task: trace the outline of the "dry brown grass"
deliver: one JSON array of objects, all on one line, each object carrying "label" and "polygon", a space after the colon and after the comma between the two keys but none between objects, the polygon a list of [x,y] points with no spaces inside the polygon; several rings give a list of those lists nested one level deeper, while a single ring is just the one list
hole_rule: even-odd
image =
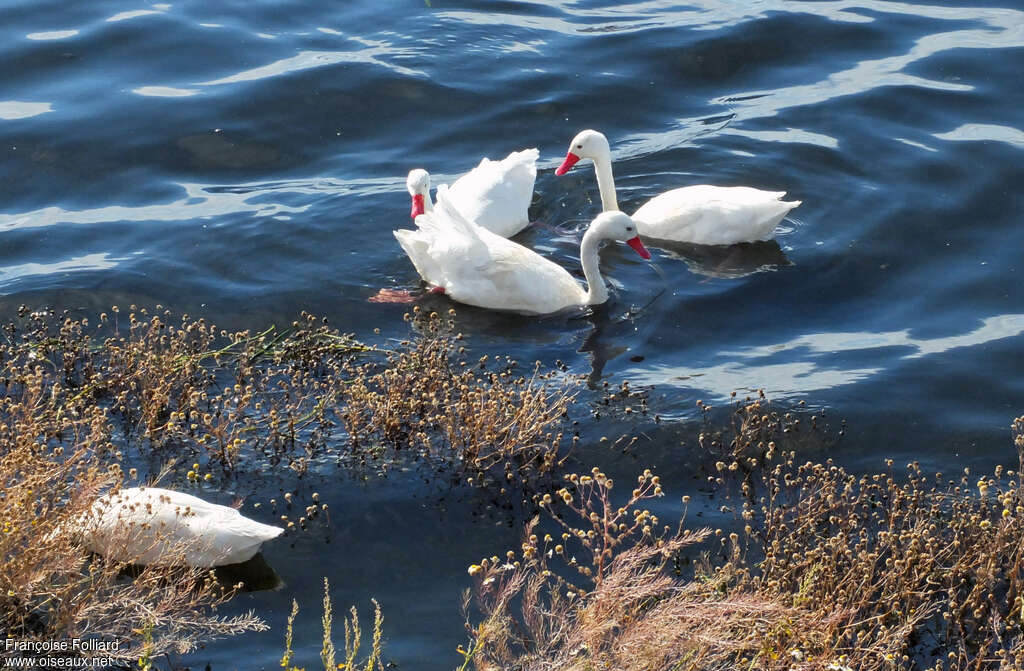
[{"label": "dry brown grass", "polygon": [[[997,468],[994,474],[975,478],[966,470],[955,478],[924,474],[915,462],[897,476],[889,460],[887,472],[857,476],[832,463],[799,462],[794,452],[774,454],[774,445],[768,442],[765,453],[744,458],[767,462],[753,486],[746,486],[741,515],[746,520],[744,574],[738,585],[765,595],[786,599],[806,610],[829,609],[844,615],[835,621],[825,646],[805,648],[806,659],[846,659],[856,669],[888,669],[897,666],[926,669],[991,669],[1024,667],[1024,592],[1024,496],[1018,472]],[[1018,452],[1024,455],[1024,417],[1013,422]],[[772,423],[760,402],[742,412],[760,416],[759,425]]]},{"label": "dry brown grass", "polygon": [[[831,616],[807,617],[795,607],[750,591],[731,589],[735,579],[725,570],[685,580],[677,564],[680,553],[706,541],[712,535],[709,529],[690,531],[661,525],[656,515],[639,507],[644,500],[663,494],[658,477],[645,471],[623,506],[614,505],[610,492],[614,483],[597,469],[590,475],[567,477],[567,486],[539,500],[550,518],[561,531],[558,537],[538,533],[538,519],[529,524],[520,553],[509,551],[504,559],[494,556],[470,567],[469,571],[476,579],[476,604],[482,619],[476,624],[466,623],[471,637],[468,649],[460,649],[464,657],[463,669],[583,670],[731,669],[741,662],[767,665],[748,668],[790,668],[787,652],[795,622],[800,621],[804,636],[824,637]],[[468,612],[471,598],[468,591],[464,601]]]},{"label": "dry brown grass", "polygon": [[453,469],[472,484],[527,482],[551,472],[566,456],[559,451],[563,437],[558,426],[575,397],[578,381],[555,372],[543,372],[538,362],[527,375],[518,373],[518,363],[510,359],[491,363],[486,356],[474,361],[468,360],[459,335],[452,332],[454,311],[445,320],[436,313],[421,314],[417,308],[412,316],[418,336],[388,353],[384,360],[368,362],[349,372],[341,393],[338,413],[355,450],[406,450],[442,468]]},{"label": "dry brown grass", "polygon": [[181,460],[217,467],[225,475],[237,469],[241,457],[284,461],[301,474],[314,456],[332,452],[351,462],[371,463],[384,467],[396,458],[417,457],[477,484],[529,479],[551,471],[562,460],[559,424],[575,396],[578,381],[559,372],[541,371],[539,364],[522,374],[516,361],[470,360],[453,329],[453,312],[445,317],[415,309],[409,316],[413,336],[390,349],[366,345],[306,313],[289,328],[228,333],[201,318],[175,317],[159,305],[155,314],[133,305],[126,315],[115,306],[91,325],[88,319],[23,310],[23,322],[6,326],[10,361],[39,365],[47,377],[45,385],[57,384],[68,391],[68,399],[82,406],[102,408],[109,420],[103,423],[116,462],[124,459],[123,449]]},{"label": "dry brown grass", "polygon": [[[801,426],[814,430],[822,416],[775,411],[764,397],[736,404],[731,427],[719,433],[706,429],[701,443],[721,457],[711,481],[737,516],[737,531],[671,531],[636,505],[661,491],[657,478],[647,472],[622,508],[611,504],[611,481],[596,471],[590,476],[571,476],[568,486],[542,499],[550,518],[563,529],[561,539],[539,533],[537,519],[529,525],[521,552],[487,559],[469,568],[476,581],[478,624],[467,624],[471,637],[462,668],[676,670],[763,669],[888,671],[892,669],[987,670],[1024,668],[1024,491],[1020,479],[1024,463],[1024,416],[1012,426],[1019,464],[1017,471],[997,468],[992,475],[925,476],[914,462],[897,476],[890,461],[887,472],[857,476],[832,463],[801,462],[794,451],[782,451],[775,441],[809,442]],[[711,546],[704,562],[688,577],[671,561],[689,546],[703,541]]]},{"label": "dry brown grass", "polygon": [[[0,396],[0,598],[0,629],[6,637],[28,642],[44,642],[92,635],[120,643],[118,650],[95,651],[98,656],[130,661],[145,655],[192,649],[202,640],[263,627],[256,617],[219,618],[211,611],[231,595],[202,570],[146,568],[133,580],[122,580],[124,565],[88,555],[76,539],[73,521],[90,508],[102,490],[119,485],[122,475],[119,465],[105,458],[113,452],[108,408],[98,404],[78,386],[68,386],[73,376],[47,358],[46,343],[12,340],[0,348],[3,365],[3,392]],[[5,651],[5,655],[32,656],[28,652]]]},{"label": "dry brown grass", "polygon": [[449,320],[434,314],[410,314],[414,336],[390,350],[367,346],[305,313],[287,329],[228,333],[203,320],[133,306],[126,312],[115,307],[95,321],[22,308],[17,321],[4,325],[0,360],[0,631],[30,641],[90,634],[119,640],[124,660],[189,648],[207,638],[263,627],[252,615],[221,620],[212,611],[230,596],[203,570],[148,567],[129,580],[118,578],[125,566],[87,555],[76,541],[73,522],[103,493],[127,480],[148,481],[143,465],[171,461],[193,465],[188,480],[228,478],[244,468],[284,462],[301,474],[313,457],[332,454],[351,461],[384,465],[413,457],[478,485],[521,483],[551,471],[560,462],[558,425],[573,397],[575,381],[535,371],[519,376],[512,361],[494,367],[482,359],[470,365]]}]

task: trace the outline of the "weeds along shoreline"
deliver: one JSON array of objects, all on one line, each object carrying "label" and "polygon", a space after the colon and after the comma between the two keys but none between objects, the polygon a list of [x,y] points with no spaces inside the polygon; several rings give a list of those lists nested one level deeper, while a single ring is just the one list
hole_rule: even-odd
[{"label": "weeds along shoreline", "polygon": [[[156,479],[159,467],[139,473],[139,465],[177,461],[183,480],[215,487],[256,464],[272,464],[299,477],[325,455],[344,467],[382,471],[411,460],[463,487],[485,488],[499,497],[529,499],[539,514],[524,527],[522,545],[468,562],[467,638],[452,662],[464,669],[932,669],[1006,669],[1024,667],[1024,499],[1019,464],[984,476],[925,474],[915,463],[867,475],[854,475],[827,459],[819,464],[802,457],[801,438],[814,431],[817,414],[779,411],[764,396],[735,401],[728,417],[706,411],[699,445],[710,463],[707,486],[735,524],[725,529],[701,528],[686,518],[687,496],[672,519],[659,519],[646,502],[674,492],[658,475],[642,468],[634,482],[617,485],[599,469],[567,475],[576,442],[568,416],[581,399],[580,381],[561,369],[473,355],[464,347],[452,314],[412,310],[409,338],[386,346],[348,336],[308,313],[287,327],[229,333],[204,320],[134,306],[88,319],[25,308],[4,329],[0,352],[0,506],[0,626],[7,637],[25,641],[102,637],[122,644],[102,655],[146,668],[162,653],[185,653],[204,641],[266,627],[255,612],[226,618],[216,612],[241,586],[223,584],[205,569],[148,566],[121,580],[124,565],[85,553],[68,524],[111,488]],[[344,617],[344,668],[383,668],[386,625],[377,606],[368,651],[359,662],[359,616]],[[324,582],[324,668],[338,666],[332,641],[330,594]],[[314,504],[286,525],[302,528],[327,507]],[[1012,425],[1018,461],[1024,453],[1023,416]],[[624,385],[618,393],[640,409],[644,402]],[[293,669],[290,637],[281,666]]]}]

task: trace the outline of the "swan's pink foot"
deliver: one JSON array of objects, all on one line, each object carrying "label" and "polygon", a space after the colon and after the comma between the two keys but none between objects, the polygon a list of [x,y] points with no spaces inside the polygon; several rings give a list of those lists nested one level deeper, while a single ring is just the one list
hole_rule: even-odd
[{"label": "swan's pink foot", "polygon": [[387,303],[406,304],[415,302],[417,295],[410,291],[394,289],[382,288],[374,295],[366,299],[370,302],[377,303]]},{"label": "swan's pink foot", "polygon": [[442,295],[446,293],[444,287],[437,286],[430,288],[429,293],[434,294],[438,294]]}]

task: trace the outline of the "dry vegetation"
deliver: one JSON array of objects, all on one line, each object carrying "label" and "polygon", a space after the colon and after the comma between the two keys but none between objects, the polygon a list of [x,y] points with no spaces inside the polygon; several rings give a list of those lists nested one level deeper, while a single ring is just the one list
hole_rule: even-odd
[{"label": "dry vegetation", "polygon": [[[462,668],[675,670],[768,669],[776,670],[1024,669],[1024,498],[1019,469],[1024,466],[1024,416],[1013,423],[1014,437],[1021,463],[1017,471],[998,469],[990,476],[926,477],[915,463],[898,476],[891,471],[859,477],[831,463],[806,463],[775,445],[800,431],[800,417],[773,411],[763,397],[736,405],[732,432],[702,435],[703,446],[719,452],[718,473],[709,478],[725,499],[735,500],[736,531],[669,529],[638,504],[662,492],[657,477],[646,471],[621,507],[611,501],[612,481],[596,470],[591,476],[570,476],[564,488],[542,498],[548,520],[529,524],[521,551],[487,559],[469,567],[476,580],[477,623],[472,625]],[[705,559],[684,573],[682,557],[701,548]],[[553,535],[539,531],[553,524]]]},{"label": "dry vegetation", "polygon": [[559,450],[563,437],[558,427],[576,395],[577,381],[556,372],[542,372],[539,361],[528,374],[517,374],[518,363],[508,358],[491,366],[487,356],[468,362],[458,334],[451,333],[454,323],[433,313],[414,319],[421,337],[401,343],[401,347],[388,353],[384,362],[369,362],[351,370],[341,391],[339,413],[355,451],[380,449],[409,450],[433,463],[435,467],[452,468],[471,483],[523,483],[551,472],[566,456]]},{"label": "dry vegetation", "polygon": [[[545,516],[528,525],[521,548],[472,564],[476,597],[462,669],[776,670],[1007,669],[1024,667],[1024,416],[1012,425],[1020,464],[985,476],[924,474],[917,464],[868,475],[852,474],[836,464],[799,459],[819,432],[820,414],[776,412],[763,397],[736,403],[728,430],[715,431],[709,419],[699,444],[718,461],[709,479],[736,528],[713,531],[666,524],[643,505],[664,492],[658,477],[647,471],[623,495],[600,470],[567,477],[562,488],[536,499]],[[281,331],[227,333],[203,321],[133,308],[125,318],[116,308],[95,323],[23,309],[20,322],[6,325],[0,352],[0,627],[8,637],[40,641],[93,634],[122,642],[114,657],[145,662],[164,652],[190,649],[203,640],[263,626],[256,617],[221,618],[215,609],[233,594],[201,570],[149,567],[125,579],[124,566],[84,553],[66,522],[125,480],[145,480],[134,467],[172,459],[197,464],[187,478],[217,480],[262,463],[284,463],[301,474],[321,455],[379,468],[408,457],[474,485],[523,490],[556,473],[564,459],[560,423],[574,401],[577,382],[559,372],[520,371],[516,361],[469,360],[449,315],[411,313],[413,336],[391,347],[368,346],[308,315]],[[646,408],[625,385],[594,412],[646,413]],[[357,668],[358,620],[354,611],[346,626],[346,667]],[[323,664],[338,666],[331,640],[329,599],[325,599]],[[381,632],[378,611],[370,654],[358,667],[379,669]]]},{"label": "dry vegetation", "polygon": [[288,329],[229,333],[202,319],[175,318],[158,305],[158,315],[132,306],[126,319],[116,307],[90,327],[89,320],[24,310],[22,323],[7,325],[6,367],[25,366],[38,373],[43,390],[59,389],[82,411],[98,413],[97,427],[107,438],[95,447],[111,450],[115,462],[123,462],[128,451],[202,463],[228,475],[240,467],[240,457],[287,462],[295,471],[304,472],[312,456],[329,453],[351,461],[385,465],[400,452],[451,468],[480,484],[547,473],[560,462],[558,425],[575,396],[576,379],[535,368],[520,375],[517,362],[468,361],[458,335],[451,332],[454,322],[435,313],[407,315],[414,336],[390,349],[366,345],[306,313]]},{"label": "dry vegetation", "polygon": [[73,522],[103,493],[129,480],[148,481],[147,465],[172,461],[192,465],[187,480],[228,478],[243,469],[284,462],[301,474],[315,455],[332,454],[343,460],[382,465],[409,455],[479,485],[527,481],[552,470],[560,461],[557,426],[573,398],[574,380],[535,371],[517,376],[513,361],[494,368],[481,360],[468,364],[448,321],[433,313],[410,315],[414,336],[390,350],[367,346],[307,314],[286,330],[228,333],[201,319],[177,318],[158,306],[156,315],[132,306],[127,315],[115,308],[95,321],[22,308],[18,321],[4,325],[0,353],[0,504],[0,628],[7,636],[40,641],[92,635],[123,642],[117,658],[134,660],[194,647],[201,640],[264,626],[253,615],[226,619],[216,616],[216,606],[232,596],[204,571],[149,567],[125,580],[122,564],[87,555],[76,541]]},{"label": "dry vegetation", "polygon": [[[344,644],[344,661],[338,662],[333,636],[333,606],[330,596],[328,579],[324,577],[324,587],[323,610],[321,620],[322,631],[321,662],[325,671],[384,671],[382,656],[383,619],[379,603],[373,601],[375,607],[372,632],[369,652],[363,660],[358,659],[362,641],[362,633],[358,612],[355,606],[350,607],[350,616],[343,619]],[[287,671],[304,671],[304,668],[294,666],[293,635],[293,624],[299,612],[298,602],[293,599],[292,610],[287,621],[285,633],[285,650],[279,665]]]},{"label": "dry vegetation", "polygon": [[[30,643],[99,635],[120,642],[118,650],[96,650],[97,656],[128,661],[172,651],[179,652],[193,648],[199,641],[263,627],[256,617],[220,618],[212,611],[233,592],[221,587],[207,572],[193,569],[146,568],[133,580],[122,580],[124,565],[89,556],[77,542],[68,521],[86,511],[103,490],[119,485],[122,475],[119,465],[105,457],[113,453],[109,409],[94,402],[80,387],[69,383],[67,372],[46,358],[45,344],[36,339],[15,339],[13,329],[7,328],[8,343],[0,349],[3,373],[0,401],[0,505],[0,629],[6,637]],[[26,656],[26,652],[5,653]]]},{"label": "dry vegetation", "polygon": [[[745,590],[734,589],[735,577],[730,571],[705,572],[691,579],[682,578],[681,555],[706,544],[712,534],[710,529],[689,530],[662,525],[658,517],[640,506],[645,500],[662,495],[660,480],[648,470],[640,476],[627,501],[618,507],[612,500],[613,481],[595,468],[591,475],[568,475],[565,487],[539,500],[556,532],[541,534],[538,518],[528,526],[520,554],[509,550],[505,558],[492,557],[468,568],[476,580],[476,605],[483,618],[478,624],[466,623],[471,637],[462,668],[543,670],[637,669],[733,669],[742,660],[779,658],[792,639],[792,624],[801,619],[802,635],[824,640],[833,614],[809,616],[794,606]],[[465,602],[468,613],[470,596],[467,591]]]}]

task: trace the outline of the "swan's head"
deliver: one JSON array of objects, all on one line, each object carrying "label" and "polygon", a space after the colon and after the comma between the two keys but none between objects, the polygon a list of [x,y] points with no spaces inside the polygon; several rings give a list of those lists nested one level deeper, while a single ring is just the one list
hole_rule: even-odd
[{"label": "swan's head", "polygon": [[414,220],[416,216],[424,213],[426,209],[426,203],[429,202],[430,178],[429,174],[426,170],[420,169],[411,170],[407,178],[407,189],[412,199],[412,203],[411,216]]},{"label": "swan's head", "polygon": [[577,134],[570,144],[566,157],[561,165],[556,169],[555,174],[559,176],[563,175],[567,172],[580,160],[586,158],[596,161],[600,159],[610,160],[611,154],[609,144],[606,137],[600,132],[593,130],[584,130]]},{"label": "swan's head", "polygon": [[611,239],[625,242],[644,259],[649,259],[652,257],[638,236],[636,224],[629,215],[619,211],[606,211],[596,217],[588,228],[587,235],[597,235],[600,239]]}]

